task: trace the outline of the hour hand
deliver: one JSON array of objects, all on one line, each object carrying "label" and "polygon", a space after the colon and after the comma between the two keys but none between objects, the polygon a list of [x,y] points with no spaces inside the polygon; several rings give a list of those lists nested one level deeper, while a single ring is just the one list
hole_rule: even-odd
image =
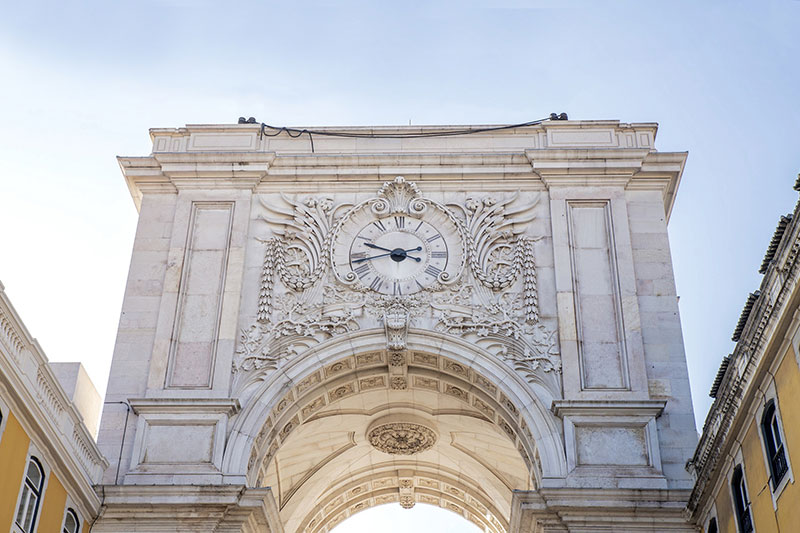
[{"label": "hour hand", "polygon": [[351,261],[353,262],[351,263],[359,263],[367,261],[373,259],[383,257],[390,255],[390,253],[386,253],[384,254],[380,254],[375,256],[359,258]]},{"label": "hour hand", "polygon": [[364,243],[364,245],[371,248],[380,250],[391,253],[394,250],[389,249],[370,243]]}]

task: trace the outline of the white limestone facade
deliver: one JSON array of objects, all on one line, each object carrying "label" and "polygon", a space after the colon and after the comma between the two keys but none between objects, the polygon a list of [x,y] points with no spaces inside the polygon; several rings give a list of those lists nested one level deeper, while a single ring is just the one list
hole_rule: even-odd
[{"label": "white limestone facade", "polygon": [[298,135],[256,125],[201,125],[151,130],[152,154],[118,159],[140,214],[106,400],[102,419],[98,445],[111,462],[102,487],[105,509],[93,532],[166,531],[326,532],[360,510],[392,501],[409,508],[420,502],[446,508],[492,532],[694,531],[681,514],[694,482],[684,468],[697,442],[666,227],[687,155],[655,150],[656,125],[597,121],[549,121],[517,128],[407,127],[320,128]]}]

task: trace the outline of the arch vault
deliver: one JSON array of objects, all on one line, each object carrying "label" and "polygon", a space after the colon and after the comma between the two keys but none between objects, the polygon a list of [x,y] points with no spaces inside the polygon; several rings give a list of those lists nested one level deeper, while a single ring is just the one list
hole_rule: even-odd
[{"label": "arch vault", "polygon": [[[243,386],[248,404],[234,420],[223,464],[231,473],[246,472],[248,486],[272,486],[280,510],[291,530],[324,531],[359,510],[394,501],[410,507],[416,502],[440,505],[492,531],[507,531],[513,490],[534,490],[543,476],[560,479],[567,470],[558,420],[518,375],[473,345],[447,335],[409,331],[407,351],[386,351],[386,338],[383,330],[367,330],[351,337],[322,344],[266,380]],[[382,449],[370,443],[369,428],[380,423],[402,430],[405,423],[432,429],[435,443],[424,451]]]}]

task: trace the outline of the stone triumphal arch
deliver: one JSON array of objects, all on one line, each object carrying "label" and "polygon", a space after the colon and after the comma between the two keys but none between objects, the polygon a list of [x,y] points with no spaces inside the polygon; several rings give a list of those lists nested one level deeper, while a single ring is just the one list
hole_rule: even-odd
[{"label": "stone triumphal arch", "polygon": [[488,532],[639,531],[691,531],[680,513],[693,483],[684,468],[696,441],[666,228],[686,154],[655,151],[655,124],[559,121],[504,128],[395,127],[319,129],[300,135],[256,124],[192,126],[150,130],[154,149],[149,156],[119,158],[140,215],[99,440],[111,464],[99,489],[105,505],[94,531],[166,531],[325,532],[362,509],[394,501],[406,509],[423,502],[453,511]]}]

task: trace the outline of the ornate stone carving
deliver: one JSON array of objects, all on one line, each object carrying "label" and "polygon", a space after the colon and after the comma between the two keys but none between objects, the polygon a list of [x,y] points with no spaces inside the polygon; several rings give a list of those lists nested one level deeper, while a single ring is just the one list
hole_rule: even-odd
[{"label": "ornate stone carving", "polygon": [[407,389],[407,381],[406,377],[402,376],[392,376],[390,383],[390,388],[393,390],[403,390]]},{"label": "ornate stone carving", "polygon": [[330,245],[330,232],[336,212],[345,205],[334,205],[333,200],[327,197],[317,198],[307,198],[301,202],[280,194],[285,205],[270,205],[262,200],[261,203],[267,212],[262,218],[273,227],[273,236],[267,243],[262,273],[262,283],[259,300],[259,321],[268,321],[272,312],[271,305],[273,282],[273,271],[277,273],[284,285],[296,291],[305,290],[317,283],[327,269],[326,259]]},{"label": "ornate stone carving", "polygon": [[[306,304],[295,295],[289,292],[277,302],[282,314],[285,318],[274,324],[254,324],[240,332],[240,337],[233,363],[234,372],[254,370],[275,370],[282,360],[291,355],[299,353],[308,347],[334,335],[359,329],[352,307],[344,306],[339,314],[327,314],[323,312],[324,304]],[[331,293],[333,299],[340,296],[345,299],[341,292],[331,287],[326,292]],[[290,338],[292,342],[284,342]]]},{"label": "ornate stone carving", "polygon": [[366,301],[367,312],[373,316],[380,317],[383,323],[387,339],[387,348],[392,351],[405,351],[407,334],[412,316],[421,314],[423,305],[428,301],[427,295],[419,294],[408,296],[390,296],[380,295],[368,297]]},{"label": "ornate stone carving", "polygon": [[386,311],[383,318],[387,339],[387,348],[390,350],[404,350],[406,346],[406,340],[409,322],[409,313],[405,306],[398,302],[391,305]]},{"label": "ornate stone carving", "polygon": [[[258,305],[257,323],[241,331],[233,366],[234,373],[252,373],[247,382],[257,379],[256,374],[278,369],[286,359],[332,337],[363,329],[383,327],[390,352],[406,350],[409,327],[425,328],[464,338],[502,359],[531,381],[546,383],[557,396],[561,380],[546,377],[561,371],[556,327],[539,320],[535,255],[536,238],[525,233],[533,217],[539,195],[520,201],[520,194],[471,196],[461,203],[442,204],[424,196],[417,185],[398,177],[382,186],[375,196],[357,203],[335,203],[331,197],[291,198],[277,194],[270,202],[261,201],[272,236],[267,238]],[[456,275],[411,294],[392,295],[375,292],[352,279],[344,279],[332,265],[337,232],[353,217],[403,215],[414,217],[433,210],[455,227],[451,232],[463,240],[466,251]]]},{"label": "ornate stone carving", "polygon": [[399,500],[400,506],[404,509],[412,509],[415,505],[415,501],[414,496],[408,495],[400,496],[400,502]]},{"label": "ornate stone carving", "polygon": [[560,372],[561,366],[558,354],[557,332],[536,321],[529,322],[525,318],[528,313],[526,296],[521,294],[505,293],[491,298],[490,304],[475,304],[476,296],[472,287],[466,286],[439,296],[433,300],[432,306],[440,311],[437,329],[444,332],[461,336],[474,336],[479,340],[478,344],[491,351],[508,362],[517,370],[530,377],[540,370],[546,373]]},{"label": "ornate stone carving", "polygon": [[506,289],[514,282],[518,274],[524,267],[524,254],[521,250],[520,239],[526,224],[534,218],[532,210],[537,201],[516,207],[511,207],[520,194],[518,193],[502,200],[489,196],[481,198],[469,197],[464,204],[447,204],[461,211],[464,218],[464,226],[468,237],[469,261],[473,274],[483,285],[494,290]]},{"label": "ornate stone carving", "polygon": [[402,366],[406,364],[406,360],[405,356],[403,352],[398,351],[392,353],[390,357],[390,365],[393,366],[398,367]]},{"label": "ornate stone carving", "polygon": [[436,443],[436,434],[432,429],[416,423],[404,422],[392,422],[379,425],[369,430],[367,438],[372,446],[385,453],[396,455],[412,455],[429,449]]},{"label": "ornate stone carving", "polygon": [[391,182],[385,182],[378,192],[377,197],[370,205],[371,210],[377,215],[383,215],[399,213],[406,214],[421,214],[427,207],[427,203],[421,200],[421,192],[415,183],[411,182],[406,182],[404,176],[398,176]]}]

